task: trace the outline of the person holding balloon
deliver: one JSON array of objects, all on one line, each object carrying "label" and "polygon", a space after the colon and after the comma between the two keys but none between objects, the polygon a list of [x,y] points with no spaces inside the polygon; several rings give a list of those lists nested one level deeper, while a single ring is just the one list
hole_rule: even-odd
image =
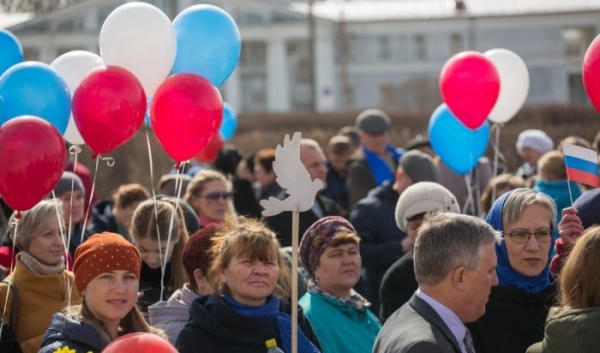
[{"label": "person holding balloon", "polygon": [[556,294],[556,283],[549,270],[550,258],[554,245],[553,230],[555,226],[556,208],[554,201],[548,195],[526,188],[518,188],[501,195],[494,203],[485,221],[502,234],[500,241],[496,246],[496,252],[498,259],[497,271],[499,286],[492,288],[484,315],[477,321],[467,325],[471,333],[476,353],[488,353],[525,352],[530,345],[543,339],[544,335],[544,326],[549,308],[553,305]]},{"label": "person holding balloon", "polygon": [[131,224],[130,233],[134,244],[139,251],[142,259],[140,281],[140,290],[143,294],[138,301],[141,311],[146,312],[149,306],[159,301],[169,298],[175,290],[182,287],[187,281],[185,270],[182,260],[182,251],[189,238],[182,209],[173,201],[164,199],[162,200],[149,200],[142,202],[134,212]]},{"label": "person holding balloon", "polygon": [[[292,323],[290,315],[291,307],[287,299],[290,276],[288,267],[285,265],[275,233],[260,222],[252,219],[241,218],[236,224],[222,224],[211,248],[213,261],[208,274],[209,281],[218,292],[194,300],[190,309],[190,319],[178,337],[176,345],[181,353],[198,352],[216,352],[265,353],[267,341],[275,339],[277,346],[287,353],[291,353],[291,335]],[[309,322],[299,308],[298,315],[298,353],[319,352],[319,344]]]},{"label": "person holding balloon", "polygon": [[162,332],[149,326],[136,305],[140,279],[141,257],[137,248],[125,240],[121,235],[112,233],[100,233],[92,236],[77,249],[74,268],[76,289],[81,296],[81,305],[71,306],[64,312],[54,314],[52,321],[44,336],[39,353],[68,352],[85,353],[89,352],[98,353],[119,337],[130,333],[139,332],[156,333],[164,337]]},{"label": "person holding balloon", "polygon": [[11,239],[21,251],[17,256],[14,270],[0,286],[0,308],[4,321],[8,323],[13,331],[23,353],[36,353],[41,345],[44,333],[50,324],[52,316],[55,312],[62,310],[65,305],[79,302],[79,295],[73,288],[73,274],[67,271],[65,267],[65,242],[62,225],[64,221],[60,212],[60,202],[55,200],[43,200],[29,210],[21,212],[21,218],[17,221],[17,212],[13,214],[9,222]]}]

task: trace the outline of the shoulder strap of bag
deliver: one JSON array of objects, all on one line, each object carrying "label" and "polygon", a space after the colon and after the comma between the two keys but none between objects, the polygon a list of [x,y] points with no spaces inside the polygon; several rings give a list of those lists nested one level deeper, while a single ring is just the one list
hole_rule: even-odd
[{"label": "shoulder strap of bag", "polygon": [[10,321],[9,325],[15,334],[17,331],[17,326],[19,315],[19,300],[18,291],[15,285],[11,281],[7,281],[3,280],[2,283],[7,283],[8,287],[7,296],[10,292],[12,295],[11,310]]}]

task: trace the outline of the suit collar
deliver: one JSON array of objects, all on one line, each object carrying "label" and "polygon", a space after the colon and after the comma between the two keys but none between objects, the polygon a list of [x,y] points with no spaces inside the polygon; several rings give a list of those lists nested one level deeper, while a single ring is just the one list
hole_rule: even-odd
[{"label": "suit collar", "polygon": [[409,301],[409,305],[419,314],[432,324],[436,326],[449,342],[451,342],[455,351],[461,353],[462,351],[459,344],[456,339],[454,335],[437,312],[426,302],[415,294],[414,293]]}]

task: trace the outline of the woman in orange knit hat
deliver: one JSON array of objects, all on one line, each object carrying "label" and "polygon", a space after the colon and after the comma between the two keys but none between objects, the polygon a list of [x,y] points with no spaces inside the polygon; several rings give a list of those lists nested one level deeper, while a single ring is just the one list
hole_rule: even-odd
[{"label": "woman in orange knit hat", "polygon": [[135,332],[151,332],[158,333],[164,338],[160,331],[154,329],[148,325],[135,305],[138,293],[141,261],[138,250],[120,235],[112,233],[100,233],[92,236],[77,248],[74,267],[75,285],[81,297],[81,305],[68,308],[66,314],[58,313],[53,316],[52,322],[44,337],[40,353],[48,353],[63,350],[71,352],[101,352],[110,342],[123,335]]}]

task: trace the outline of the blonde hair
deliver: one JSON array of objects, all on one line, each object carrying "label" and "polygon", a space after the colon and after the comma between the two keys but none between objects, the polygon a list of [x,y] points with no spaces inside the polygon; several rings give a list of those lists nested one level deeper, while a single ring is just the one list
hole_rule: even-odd
[{"label": "blonde hair", "polygon": [[[233,186],[230,180],[223,174],[215,170],[205,169],[197,173],[188,184],[184,198],[187,203],[193,207],[195,212],[200,216],[202,211],[194,206],[194,200],[200,197],[205,187],[209,182],[217,180],[224,182],[229,193],[233,190]],[[230,199],[227,204],[227,211],[225,217],[225,223],[231,222],[235,219],[236,215],[233,203]]]},{"label": "blonde hair", "polygon": [[172,234],[171,242],[177,242],[173,249],[172,255],[170,260],[171,266],[171,271],[170,284],[175,288],[181,288],[187,281],[187,275],[184,268],[182,258],[182,252],[189,238],[185,224],[182,210],[176,203],[170,200],[165,199],[163,200],[147,200],[141,203],[135,211],[132,219],[130,233],[134,239],[149,239],[163,242],[168,240],[169,233]]},{"label": "blonde hair", "polygon": [[32,239],[37,235],[41,233],[48,220],[52,218],[58,218],[60,226],[64,228],[64,220],[62,212],[60,199],[51,199],[49,200],[43,200],[29,210],[21,212],[21,218],[17,221],[17,212],[13,213],[8,222],[10,229],[10,239],[21,251],[26,251],[30,244]]},{"label": "blonde hair", "polygon": [[572,308],[582,309],[594,307],[600,307],[600,226],[596,226],[586,230],[577,240],[561,271],[559,284],[560,306],[563,311]]},{"label": "blonde hair", "polygon": [[563,153],[559,151],[551,151],[541,156],[537,163],[538,173],[543,180],[552,181],[562,180],[567,179],[564,158]]},{"label": "blonde hair", "polygon": [[238,221],[234,224],[224,224],[219,226],[213,239],[213,244],[210,251],[213,261],[208,274],[208,281],[216,291],[221,290],[229,294],[229,289],[226,284],[222,283],[219,275],[221,271],[226,269],[232,260],[237,257],[248,256],[251,261],[258,260],[265,263],[274,261],[275,259],[279,267],[279,278],[274,293],[279,297],[287,297],[290,289],[290,271],[281,254],[279,241],[277,239],[275,233],[268,228],[264,223],[250,218],[240,217]]}]

